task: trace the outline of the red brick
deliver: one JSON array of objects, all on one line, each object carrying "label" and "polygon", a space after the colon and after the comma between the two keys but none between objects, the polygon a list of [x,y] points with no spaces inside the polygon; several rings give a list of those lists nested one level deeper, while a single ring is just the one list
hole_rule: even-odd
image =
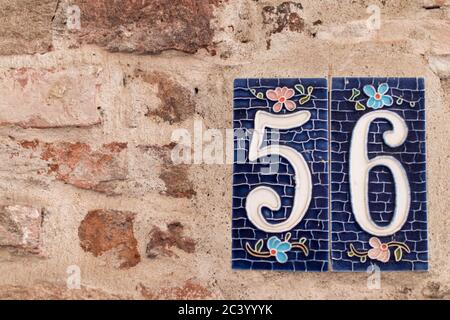
[{"label": "red brick", "polygon": [[127,147],[126,143],[115,142],[103,145],[94,151],[89,144],[77,142],[73,143],[69,142],[44,143],[36,140],[29,141],[25,140],[18,143],[23,147],[40,152],[41,159],[48,162],[48,174],[56,177],[56,179],[75,186],[79,188],[92,190],[108,194],[116,194],[115,190],[116,182],[127,178],[128,173],[124,151]]},{"label": "red brick", "polygon": [[156,86],[157,90],[157,96],[162,103],[155,108],[147,110],[146,116],[152,117],[156,117],[171,124],[181,122],[193,116],[195,111],[195,104],[193,100],[192,90],[190,90],[172,79],[168,74],[160,72],[147,72],[147,73],[137,70],[135,73],[135,77],[140,78],[147,84]]},{"label": "red brick", "polygon": [[185,164],[173,164],[171,157],[171,153],[176,144],[174,142],[169,144],[160,146],[158,145],[141,145],[137,147],[145,154],[158,158],[159,178],[164,182],[165,190],[160,191],[161,194],[176,198],[193,198],[196,194],[193,183],[189,177],[189,165]]},{"label": "red brick", "polygon": [[113,252],[119,262],[119,268],[124,269],[130,268],[136,266],[140,261],[140,255],[137,248],[137,241],[134,235],[133,227],[136,214],[124,211],[109,210],[98,209],[89,212],[81,223],[78,232],[80,241],[80,245],[84,251],[92,253],[96,258],[108,252]]},{"label": "red brick", "polygon": [[159,255],[173,256],[174,254],[171,248],[175,247],[188,253],[193,253],[195,250],[195,243],[193,239],[189,237],[184,236],[183,233],[184,226],[179,222],[172,222],[167,225],[167,231],[164,231],[157,227],[153,227],[149,234],[150,239],[146,249],[146,253],[148,258],[154,258]]},{"label": "red brick", "polygon": [[282,31],[287,30],[294,32],[302,32],[305,28],[305,23],[303,18],[299,15],[303,9],[302,4],[298,2],[286,1],[277,6],[265,6],[262,11],[263,22],[268,28],[267,34],[269,35],[282,32]]},{"label": "red brick", "polygon": [[21,253],[39,254],[41,250],[41,233],[42,215],[40,210],[31,206],[15,205],[10,205],[8,206],[0,206],[0,248],[7,248],[14,252]]},{"label": "red brick", "polygon": [[79,6],[81,11],[81,29],[77,36],[80,42],[96,44],[105,47],[111,51],[133,52],[140,53],[158,53],[162,51],[172,49],[192,53],[201,48],[205,48],[212,45],[214,32],[210,22],[213,17],[214,7],[219,4],[221,0],[173,0],[169,1],[165,0],[116,1],[104,0],[76,0],[71,3]]}]

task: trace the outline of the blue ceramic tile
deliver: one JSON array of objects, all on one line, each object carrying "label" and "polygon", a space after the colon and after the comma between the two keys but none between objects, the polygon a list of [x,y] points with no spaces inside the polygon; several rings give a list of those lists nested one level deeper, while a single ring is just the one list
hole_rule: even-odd
[{"label": "blue ceramic tile", "polygon": [[[299,271],[327,271],[329,251],[328,244],[328,91],[326,79],[236,79],[234,83],[234,120],[235,138],[234,142],[235,154],[233,170],[232,267],[236,269]],[[296,188],[296,166],[283,155],[279,156],[262,157],[255,161],[249,161],[249,147],[254,141],[255,118],[264,113],[268,114],[271,124],[278,118],[285,119],[280,126],[286,125],[288,117],[295,118],[307,115],[303,124],[296,122],[288,128],[276,129],[266,128],[261,136],[261,149],[265,146],[275,146],[287,147],[294,151],[294,157],[301,156],[310,174],[311,197],[309,202],[298,200],[300,192]],[[247,207],[255,202],[248,201],[249,194],[262,187],[275,191],[279,198],[279,210],[272,210],[262,204],[262,208],[254,210],[270,226],[277,226],[293,219],[298,214],[292,214],[294,202],[305,204],[302,219],[292,225],[290,229],[282,231],[261,228],[249,218]],[[299,177],[300,182],[306,180],[306,174]],[[261,197],[261,202],[265,202],[268,198]],[[301,188],[303,183],[297,183]]]},{"label": "blue ceramic tile", "polygon": [[[332,268],[336,271],[366,271],[369,266],[376,265],[383,271],[416,271],[428,269],[425,139],[425,99],[424,78],[332,78],[331,128],[331,188]],[[358,141],[366,138],[367,158],[374,166],[367,169],[358,157],[357,147],[362,145]],[[386,159],[395,159],[394,172],[385,165]],[[391,138],[398,141],[388,146],[389,134],[382,136],[391,130],[395,130]],[[362,202],[366,202],[369,210],[363,210]],[[390,112],[387,119],[380,111]],[[398,212],[395,216],[398,222],[394,221],[394,212],[397,208]],[[366,128],[368,132],[364,132],[364,122],[368,123]],[[363,218],[366,211],[371,218]],[[406,137],[401,138],[403,131]],[[395,170],[397,178],[393,178]],[[392,121],[399,122],[394,125]]]}]

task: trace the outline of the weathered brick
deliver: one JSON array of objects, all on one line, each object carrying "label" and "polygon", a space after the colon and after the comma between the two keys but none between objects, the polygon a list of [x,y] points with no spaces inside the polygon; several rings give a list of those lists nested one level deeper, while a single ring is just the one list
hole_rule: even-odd
[{"label": "weathered brick", "polygon": [[99,209],[90,211],[88,213],[81,223],[79,227],[78,233],[80,241],[80,245],[84,251],[92,253],[96,257],[102,256],[106,253],[110,252],[114,255],[118,262],[118,268],[125,269],[136,266],[141,260],[137,247],[137,241],[135,238],[133,228],[136,214],[131,212]]},{"label": "weathered brick", "polygon": [[[44,261],[10,256],[5,249],[0,249],[0,298],[21,299],[147,298],[152,299],[198,298],[261,299],[349,298],[378,299],[448,298],[448,252],[440,247],[449,240],[445,216],[450,201],[444,195],[449,177],[446,163],[448,152],[446,141],[450,103],[450,79],[429,58],[450,55],[449,6],[441,6],[442,0],[430,0],[426,11],[423,0],[369,1],[235,0],[218,7],[207,0],[121,0],[56,0],[59,9],[52,8],[47,15],[41,8],[51,0],[2,0],[0,6],[0,120],[0,193],[4,204],[43,203],[52,213],[45,220],[42,236],[50,258]],[[229,219],[223,215],[230,207],[230,166],[173,164],[170,160],[170,135],[175,128],[192,129],[192,120],[202,120],[205,128],[232,127],[232,79],[244,75],[255,78],[284,75],[290,78],[303,74],[359,75],[364,74],[424,76],[427,81],[427,127],[429,135],[429,177],[430,235],[434,236],[429,244],[432,273],[424,279],[423,275],[396,275],[396,282],[383,282],[383,290],[368,290],[361,277],[350,277],[345,281],[338,275],[329,274],[325,280],[304,278],[303,291],[290,287],[295,275],[273,273],[269,282],[266,275],[245,277],[229,268]],[[120,245],[107,251],[107,239],[98,257],[82,249],[77,238],[81,219],[77,213],[103,207],[104,201],[140,213],[134,220],[135,235],[143,263],[134,268],[110,272],[110,265],[121,266]],[[95,97],[89,91],[71,94],[65,102],[47,104],[46,96],[56,82],[67,82],[73,90],[89,81],[98,85]],[[182,221],[184,226],[181,238],[195,238],[195,253],[187,253],[178,247],[165,222]],[[81,30],[70,30],[66,24],[66,5],[81,4]],[[68,289],[65,281],[76,278],[66,268],[74,263],[80,267],[81,290]],[[152,227],[163,244],[151,250],[158,258],[147,258],[146,249]],[[54,71],[59,75],[27,82],[19,75],[23,70],[35,74]],[[205,19],[200,12],[179,7],[189,2],[194,6],[210,6],[215,17]],[[367,7],[375,5],[381,10],[381,30],[373,30],[367,25],[377,15]],[[102,153],[116,158],[112,162],[90,161],[88,157],[101,158]],[[112,53],[107,50],[151,54],[169,50],[158,56]],[[419,241],[416,250],[427,250],[427,241]],[[111,166],[115,169],[94,170],[95,164]],[[67,71],[79,72],[82,76],[64,77]],[[164,257],[165,244],[172,257]],[[50,129],[23,129],[19,126],[46,128]],[[207,50],[214,58],[202,58]],[[317,248],[326,248],[327,242],[320,242]],[[107,190],[108,197],[94,190]],[[200,48],[198,56],[181,52],[195,52]],[[112,140],[120,143],[103,147]],[[45,152],[53,157],[43,160]],[[265,50],[271,40],[272,50]],[[53,44],[51,38],[51,22],[53,26]]]},{"label": "weathered brick", "polygon": [[268,35],[281,32],[284,30],[288,30],[294,32],[302,32],[305,28],[305,24],[304,20],[301,16],[303,8],[302,4],[299,2],[287,1],[282,3],[277,6],[267,6],[263,7],[262,13],[263,19],[263,24],[267,25],[268,31]]},{"label": "weathered brick", "polygon": [[192,53],[201,48],[205,48],[213,44],[214,31],[210,22],[213,17],[213,8],[222,1],[218,0],[206,0],[202,1],[188,0],[175,0],[171,1],[159,0],[125,1],[93,0],[74,0],[73,4],[78,5],[81,11],[81,29],[77,36],[81,43],[92,43],[105,47],[111,51],[133,52],[140,53],[157,53],[171,49]]},{"label": "weathered brick", "polygon": [[[112,196],[117,195],[142,196],[151,192],[156,192],[162,195],[175,198],[192,198],[196,193],[193,182],[190,177],[190,166],[186,164],[173,164],[171,154],[175,144],[159,145],[142,145],[134,146],[124,142],[114,142],[95,146],[82,142],[55,141],[51,143],[35,139],[31,140],[16,140],[4,139],[6,144],[0,144],[1,153],[0,153],[10,171],[15,173],[14,178],[20,178],[48,184],[54,179],[74,186],[78,188],[99,192]],[[20,176],[21,172],[28,172],[27,176]],[[8,160],[14,158],[14,163]]]},{"label": "weathered brick", "polygon": [[16,205],[10,205],[8,206],[0,206],[0,248],[6,248],[17,253],[22,253],[39,254],[41,251],[41,233],[42,215],[39,209],[30,206]]},{"label": "weathered brick", "polygon": [[149,234],[150,239],[146,249],[146,253],[148,258],[154,258],[159,255],[172,256],[175,254],[170,248],[175,247],[188,253],[193,253],[195,249],[195,243],[193,239],[189,237],[184,236],[183,233],[184,226],[179,222],[172,222],[167,225],[167,231],[163,231],[158,227],[153,227]]},{"label": "weathered brick", "polygon": [[171,158],[171,153],[176,144],[174,143],[160,146],[156,145],[143,145],[137,147],[146,155],[148,155],[153,158],[152,162],[155,162],[154,169],[159,171],[159,178],[165,183],[165,189],[160,191],[161,194],[176,198],[191,198],[196,195],[193,184],[189,176],[189,165],[185,164],[174,164]]},{"label": "weathered brick", "polygon": [[97,107],[97,98],[101,85],[98,69],[91,67],[74,67],[47,69],[24,68],[0,70],[0,94],[2,98],[0,102],[0,125],[16,125],[26,128],[42,128],[76,126],[84,127],[99,124],[101,120]]},{"label": "weathered brick", "polygon": [[157,90],[157,96],[160,100],[161,104],[147,111],[146,116],[152,117],[155,116],[171,124],[184,121],[190,117],[192,117],[195,111],[195,105],[191,91],[175,81],[167,74],[162,72],[143,72],[138,69],[135,73],[135,77],[140,78],[144,81],[144,83],[156,86]]},{"label": "weathered brick", "polygon": [[56,179],[83,189],[88,189],[112,195],[116,193],[115,189],[117,181],[125,180],[128,173],[124,151],[127,147],[127,143],[112,142],[114,143],[104,144],[100,147],[94,150],[88,144],[77,142],[74,143],[68,142],[44,143],[37,140],[23,140],[18,143],[24,148],[30,149],[40,152],[41,159],[48,162],[48,169],[47,174],[57,177]]},{"label": "weathered brick", "polygon": [[0,16],[2,17],[0,21],[0,55],[26,54],[43,53],[52,50],[52,18],[56,9],[58,0],[4,0],[0,2]]}]

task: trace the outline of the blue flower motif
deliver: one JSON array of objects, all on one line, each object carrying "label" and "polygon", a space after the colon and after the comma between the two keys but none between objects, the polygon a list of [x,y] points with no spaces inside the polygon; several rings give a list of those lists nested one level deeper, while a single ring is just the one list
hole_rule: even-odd
[{"label": "blue flower motif", "polygon": [[382,108],[384,106],[391,106],[393,103],[393,99],[391,96],[387,95],[386,94],[389,89],[389,85],[386,83],[384,83],[379,85],[377,90],[375,90],[374,86],[370,85],[365,85],[363,88],[364,93],[369,97],[368,102],[367,100],[367,105],[369,108],[378,109]]},{"label": "blue flower motif", "polygon": [[274,236],[272,236],[272,237],[268,239],[267,246],[270,252],[270,256],[275,256],[276,260],[280,263],[284,263],[287,261],[288,257],[286,253],[287,252],[291,250],[292,246],[289,242],[285,241],[281,241],[278,237]]}]

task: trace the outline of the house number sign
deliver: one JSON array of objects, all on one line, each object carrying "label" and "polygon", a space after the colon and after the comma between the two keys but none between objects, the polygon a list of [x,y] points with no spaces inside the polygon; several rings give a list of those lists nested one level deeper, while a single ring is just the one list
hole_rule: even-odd
[{"label": "house number sign", "polygon": [[426,190],[424,78],[332,78],[330,86],[326,78],[278,78],[274,79],[236,79],[234,83],[234,104],[235,154],[233,172],[232,267],[238,269],[286,270],[293,271],[366,271],[375,265],[382,271],[424,271],[428,269]]}]

